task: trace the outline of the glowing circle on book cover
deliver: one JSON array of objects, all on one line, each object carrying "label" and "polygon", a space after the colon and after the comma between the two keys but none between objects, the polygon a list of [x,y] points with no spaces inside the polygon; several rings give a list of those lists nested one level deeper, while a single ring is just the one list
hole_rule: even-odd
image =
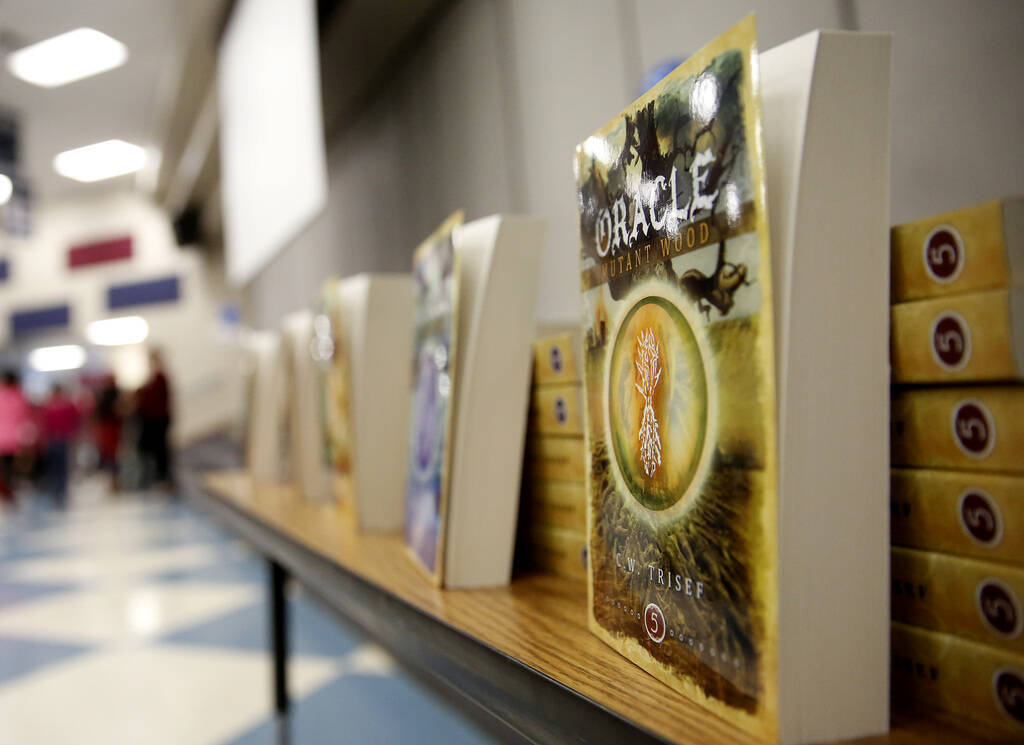
[{"label": "glowing circle on book cover", "polygon": [[644,511],[667,519],[688,508],[704,479],[714,439],[711,432],[713,401],[701,327],[686,302],[675,302],[661,294],[639,296],[619,322],[609,358],[607,408],[608,437],[613,453],[613,470],[624,489]]}]

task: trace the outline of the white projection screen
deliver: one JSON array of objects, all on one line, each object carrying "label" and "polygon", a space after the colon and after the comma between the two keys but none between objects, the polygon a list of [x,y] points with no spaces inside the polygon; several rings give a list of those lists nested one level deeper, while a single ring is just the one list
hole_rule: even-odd
[{"label": "white projection screen", "polygon": [[228,279],[235,286],[245,284],[327,204],[327,182],[320,85],[315,0],[238,0],[219,48],[218,81],[220,127],[221,182]]}]

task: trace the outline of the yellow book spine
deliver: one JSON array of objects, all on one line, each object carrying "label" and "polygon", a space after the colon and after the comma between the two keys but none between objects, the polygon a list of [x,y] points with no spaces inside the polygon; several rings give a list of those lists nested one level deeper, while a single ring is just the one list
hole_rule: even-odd
[{"label": "yellow book spine", "polygon": [[528,431],[524,459],[524,470],[526,479],[532,481],[553,480],[583,483],[585,479],[584,439],[580,436],[539,435]]},{"label": "yellow book spine", "polygon": [[894,698],[912,698],[930,706],[985,723],[1024,738],[1024,656],[949,635],[917,628],[899,623],[892,623],[892,689]]},{"label": "yellow book spine", "polygon": [[526,553],[526,564],[541,571],[572,579],[583,579],[587,576],[584,555],[586,540],[584,532],[546,526],[532,526],[526,531],[523,549]]},{"label": "yellow book spine", "polygon": [[574,530],[582,534],[586,532],[586,512],[585,489],[583,483],[536,480],[524,484],[523,494],[522,517],[531,525],[543,525]]},{"label": "yellow book spine", "polygon": [[903,466],[1024,473],[1024,386],[996,386],[908,390],[895,392],[892,401],[891,453],[893,466]]},{"label": "yellow book spine", "polygon": [[893,469],[891,476],[891,541],[896,545],[977,557],[989,560],[1012,562],[1024,565],[1024,477],[973,472],[945,471],[925,469]]},{"label": "yellow book spine", "polygon": [[583,430],[581,407],[581,384],[571,383],[537,387],[532,390],[530,413],[530,427],[535,433],[582,436]]},{"label": "yellow book spine", "polygon": [[1014,325],[1024,324],[1024,318],[1015,318],[1011,308],[1024,308],[1024,290],[1013,291],[996,290],[985,292],[897,304],[891,308],[891,356],[893,381],[911,383],[1018,380],[1024,375],[1021,365],[1021,350],[1015,349]]},{"label": "yellow book spine", "polygon": [[1024,610],[1019,599],[1024,598],[1024,569],[1009,565],[913,549],[893,548],[892,553],[892,616],[893,620],[967,637],[1024,654]]},{"label": "yellow book spine", "polygon": [[892,302],[898,302],[1010,286],[1012,268],[1008,256],[1007,211],[1020,211],[1022,199],[986,203],[941,214],[892,228],[891,237],[891,290]]},{"label": "yellow book spine", "polygon": [[533,345],[534,354],[533,385],[543,385],[561,383],[578,383],[582,379],[577,350],[578,334],[566,332],[539,339]]}]

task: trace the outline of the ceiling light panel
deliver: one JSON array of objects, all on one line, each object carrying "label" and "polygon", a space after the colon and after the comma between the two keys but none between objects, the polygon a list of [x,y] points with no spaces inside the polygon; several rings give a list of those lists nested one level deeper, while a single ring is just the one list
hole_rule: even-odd
[{"label": "ceiling light panel", "polygon": [[10,53],[6,61],[8,69],[13,75],[29,83],[46,88],[53,88],[107,71],[124,64],[129,54],[124,44],[97,30],[83,27],[59,35]]},{"label": "ceiling light panel", "polygon": [[147,321],[139,316],[125,316],[94,321],[89,324],[86,330],[87,337],[92,344],[104,346],[117,346],[142,343],[147,337],[149,329]]},{"label": "ceiling light panel", "polygon": [[28,358],[29,364],[39,372],[52,372],[77,369],[84,365],[86,358],[85,350],[80,345],[61,345],[55,346],[38,348],[31,351]]},{"label": "ceiling light panel", "polygon": [[117,139],[114,139],[62,152],[54,158],[54,167],[58,174],[81,182],[93,182],[135,172],[143,168],[146,162],[146,151],[142,147]]}]

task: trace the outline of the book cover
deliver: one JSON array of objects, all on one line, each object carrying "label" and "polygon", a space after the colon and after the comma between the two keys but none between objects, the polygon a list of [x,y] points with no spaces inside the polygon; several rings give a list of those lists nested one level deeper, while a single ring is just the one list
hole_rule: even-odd
[{"label": "book cover", "polygon": [[891,438],[892,464],[896,466],[1012,472],[1024,473],[1024,386],[993,386],[989,387],[947,387],[897,391],[893,393]]},{"label": "book cover", "polygon": [[322,288],[318,312],[314,319],[313,329],[314,333],[312,352],[319,372],[319,387],[321,398],[321,424],[324,461],[340,474],[346,476],[351,474],[353,429],[350,401],[352,383],[349,361],[350,352],[339,295],[339,281],[327,279]]},{"label": "book cover", "polygon": [[891,360],[893,381],[899,383],[931,383],[977,381],[1015,381],[1024,377],[1024,289],[987,291],[895,304],[891,310]]},{"label": "book cover", "polygon": [[1024,638],[1020,635],[1024,625],[1024,610],[1020,600],[1024,595],[1024,568],[941,553],[894,547],[892,551],[892,616],[894,620],[971,638],[1024,653]]},{"label": "book cover", "polygon": [[550,435],[572,435],[579,436],[583,434],[583,420],[581,410],[581,385],[574,383],[535,386],[531,393],[529,419],[529,428],[531,432]]},{"label": "book cover", "polygon": [[893,544],[1013,563],[1024,566],[1024,477],[976,472],[896,468],[891,473],[891,534]]},{"label": "book cover", "polygon": [[571,579],[586,579],[586,549],[587,541],[585,532],[544,525],[527,526],[523,534],[523,539],[519,546],[518,550],[524,554],[519,563],[533,569]]},{"label": "book cover", "polygon": [[960,209],[894,227],[891,234],[892,264],[892,302],[896,302],[989,289],[1024,286],[1024,197],[1015,197]]},{"label": "book cover", "polygon": [[533,346],[534,358],[533,385],[545,385],[555,383],[572,383],[581,381],[581,368],[578,361],[579,335],[577,330],[566,331],[536,339]]},{"label": "book cover", "polygon": [[452,236],[453,229],[464,221],[462,211],[453,214],[416,249],[413,262],[414,304],[412,382],[406,499],[405,540],[416,560],[439,585],[441,580],[445,519],[445,505],[448,480],[456,343],[457,313],[457,268]]},{"label": "book cover", "polygon": [[946,634],[897,623],[892,623],[892,688],[895,698],[912,698],[930,706],[992,725],[1002,731],[1024,738],[1024,656],[984,644]]},{"label": "book cover", "polygon": [[576,168],[580,214],[589,544],[589,626],[601,639],[658,678],[751,732],[777,732],[775,412],[771,280],[754,20],[752,15],[699,52],[576,148]]},{"label": "book cover", "polygon": [[528,480],[553,480],[582,483],[585,479],[585,444],[582,436],[569,436],[543,435],[528,431],[524,455],[524,474]]}]

